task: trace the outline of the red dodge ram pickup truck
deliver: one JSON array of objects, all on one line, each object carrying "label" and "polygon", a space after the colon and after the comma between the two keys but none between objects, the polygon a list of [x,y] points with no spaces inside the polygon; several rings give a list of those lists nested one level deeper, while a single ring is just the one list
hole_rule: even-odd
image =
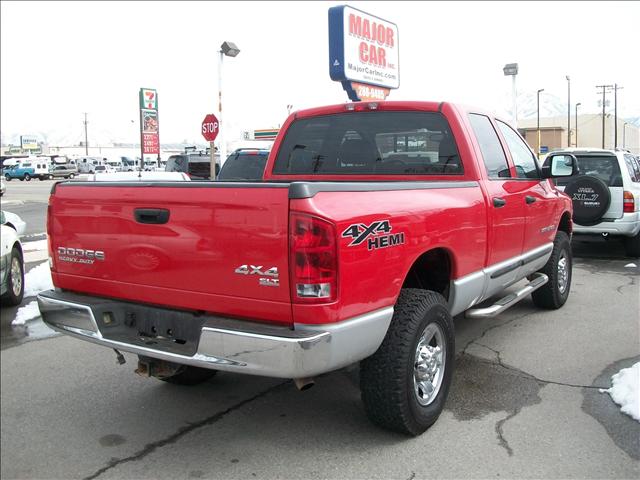
[{"label": "red dodge ram pickup truck", "polygon": [[368,417],[381,426],[417,436],[435,422],[444,407],[454,368],[454,315],[494,316],[531,293],[535,304],[544,308],[561,308],[570,292],[572,261],[570,244],[572,207],[570,199],[555,188],[550,178],[574,174],[577,160],[569,153],[554,154],[541,169],[529,147],[512,127],[486,113],[445,102],[357,102],[304,110],[291,114],[277,137],[261,182],[63,182],[55,185],[50,196],[47,228],[54,289],[37,297],[44,321],[55,330],[114,349],[123,364],[120,350],[139,355],[138,373],[186,385],[207,379],[217,370],[294,379],[299,389],[312,385],[314,376],[359,362],[362,398]]}]

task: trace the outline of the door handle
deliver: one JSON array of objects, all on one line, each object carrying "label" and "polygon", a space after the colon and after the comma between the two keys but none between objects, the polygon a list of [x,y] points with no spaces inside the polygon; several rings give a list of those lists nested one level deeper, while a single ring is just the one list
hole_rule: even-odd
[{"label": "door handle", "polygon": [[498,208],[502,207],[506,204],[506,200],[502,198],[496,197],[493,198],[493,203],[494,207]]},{"label": "door handle", "polygon": [[526,195],[525,200],[527,204],[531,204],[536,202],[536,198],[532,196],[527,196]]},{"label": "door handle", "polygon": [[166,209],[144,209],[140,208],[134,210],[134,215],[136,222],[144,224],[164,224],[168,222],[170,214],[170,211]]}]

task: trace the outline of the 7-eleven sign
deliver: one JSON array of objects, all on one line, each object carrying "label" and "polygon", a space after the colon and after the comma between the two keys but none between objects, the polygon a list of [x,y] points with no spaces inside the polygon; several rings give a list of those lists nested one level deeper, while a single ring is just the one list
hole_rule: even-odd
[{"label": "7-eleven sign", "polygon": [[157,94],[156,90],[152,89],[141,89],[140,103],[140,107],[144,109],[157,109]]}]

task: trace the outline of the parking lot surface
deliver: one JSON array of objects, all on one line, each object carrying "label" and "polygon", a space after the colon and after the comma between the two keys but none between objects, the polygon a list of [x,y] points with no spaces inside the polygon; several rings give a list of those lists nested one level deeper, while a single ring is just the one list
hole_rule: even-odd
[{"label": "parking lot surface", "polygon": [[[312,389],[299,393],[290,381],[221,373],[200,386],[184,387],[135,376],[136,357],[125,354],[128,363],[120,367],[112,350],[52,333],[37,319],[22,327],[11,327],[16,308],[1,308],[1,478],[349,478],[638,478],[640,474],[640,423],[621,413],[610,397],[597,389],[609,387],[611,374],[640,360],[638,313],[640,309],[638,260],[623,258],[619,244],[574,240],[575,262],[572,289],[567,305],[557,311],[541,311],[528,298],[494,319],[473,320],[456,317],[456,371],[446,409],[436,424],[420,437],[410,438],[378,429],[367,420],[360,402],[356,370],[349,369],[321,376]],[[47,190],[20,201],[17,186],[14,213],[33,202],[46,212]]]}]

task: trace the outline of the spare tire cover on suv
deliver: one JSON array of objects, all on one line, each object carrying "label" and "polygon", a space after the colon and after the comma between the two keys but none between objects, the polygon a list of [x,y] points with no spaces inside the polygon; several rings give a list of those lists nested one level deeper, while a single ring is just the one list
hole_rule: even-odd
[{"label": "spare tire cover on suv", "polygon": [[599,223],[601,219],[610,206],[611,196],[608,186],[599,178],[591,176],[579,176],[565,187],[564,192],[572,199],[573,205],[573,219],[574,223],[584,226],[590,226]]}]

